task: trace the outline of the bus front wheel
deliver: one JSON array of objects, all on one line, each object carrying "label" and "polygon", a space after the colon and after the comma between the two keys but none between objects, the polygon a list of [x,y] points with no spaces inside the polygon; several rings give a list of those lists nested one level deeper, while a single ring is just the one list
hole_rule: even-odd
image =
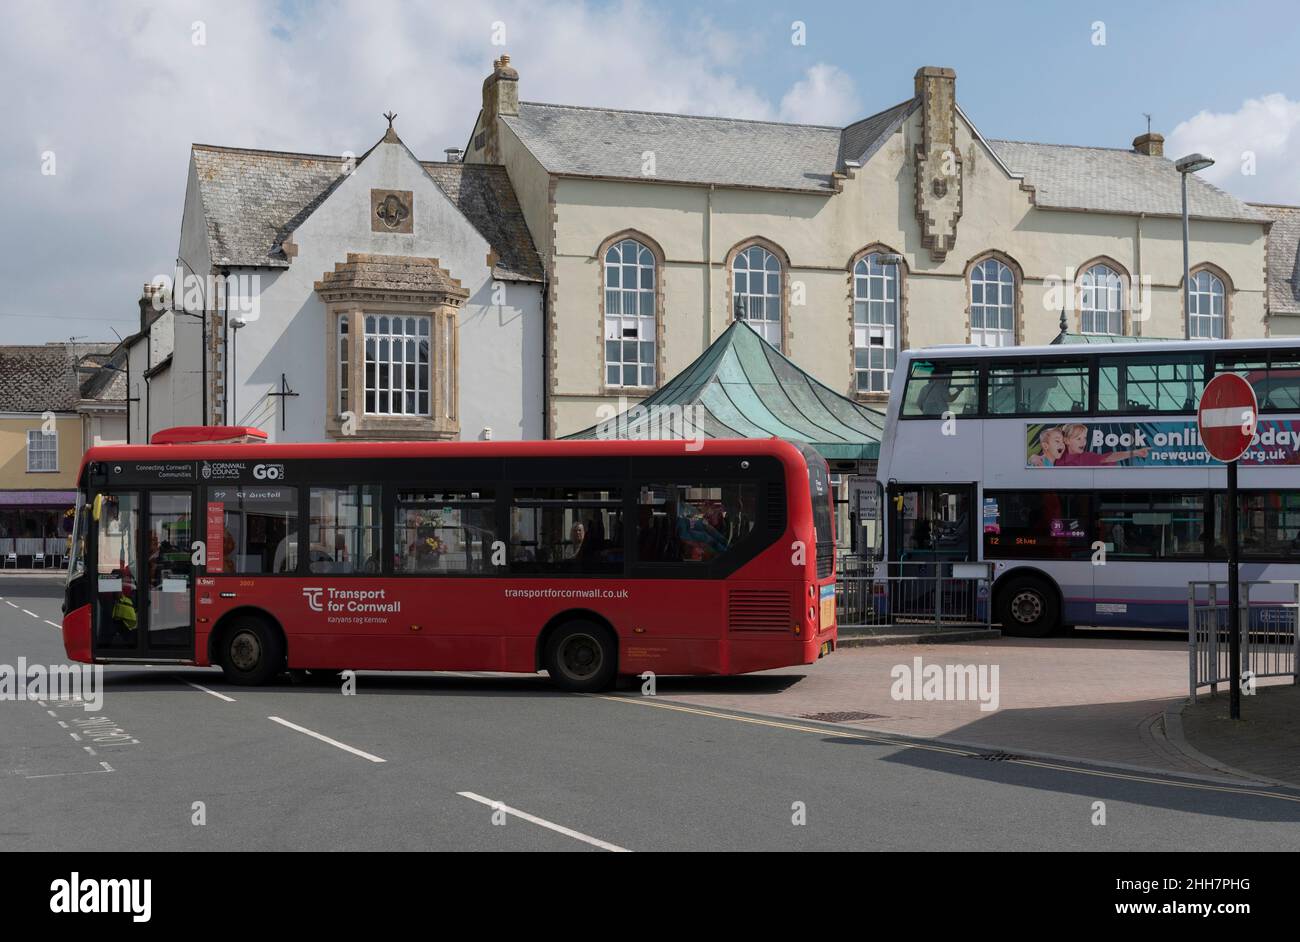
[{"label": "bus front wheel", "polygon": [[233,623],[223,632],[219,650],[219,662],[226,679],[233,684],[253,686],[267,683],[284,669],[285,655],[279,634],[266,623],[255,618],[241,618]]},{"label": "bus front wheel", "polygon": [[562,624],[548,639],[544,655],[544,666],[553,682],[566,691],[588,693],[606,689],[614,682],[617,665],[617,645],[612,633],[593,621],[577,620]]},{"label": "bus front wheel", "polygon": [[1012,578],[998,593],[997,614],[1004,634],[1017,637],[1043,638],[1051,634],[1058,628],[1060,619],[1059,605],[1056,595],[1046,583],[1033,577]]}]

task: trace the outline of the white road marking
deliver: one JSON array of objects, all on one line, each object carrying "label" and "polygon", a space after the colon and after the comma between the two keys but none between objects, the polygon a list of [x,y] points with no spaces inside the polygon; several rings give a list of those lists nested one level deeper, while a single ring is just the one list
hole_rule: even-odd
[{"label": "white road marking", "polygon": [[81,737],[76,733],[68,733],[75,741],[81,741]]},{"label": "white road marking", "polygon": [[16,609],[20,608],[21,607],[11,601],[5,600],[6,604]]},{"label": "white road marking", "polygon": [[384,763],[386,760],[372,754],[362,751],[316,732],[275,716],[267,716],[269,720],[312,737],[342,750],[366,759],[375,763]]},{"label": "white road marking", "polygon": [[538,817],[469,791],[462,791],[457,794],[524,820],[574,839],[611,852],[630,852],[629,849],[610,843]]},{"label": "white road marking", "polygon": [[[63,721],[58,721],[58,725],[59,725],[63,728],[68,728],[68,724]],[[52,716],[57,715],[52,711],[48,711]]]},{"label": "white road marking", "polygon": [[57,713],[55,711],[51,710],[47,710],[48,714],[53,717],[57,717]]},{"label": "white road marking", "polygon": [[49,620],[44,620],[46,624],[52,627],[60,630],[62,629],[62,625],[58,623],[53,622]]},{"label": "white road marking", "polygon": [[57,777],[86,774],[99,774],[105,772],[114,772],[115,770],[106,762],[101,761],[102,769],[90,770],[75,772],[53,773],[23,776],[27,779],[36,779],[50,777]]},{"label": "white road marking", "polygon": [[34,618],[41,618],[36,613],[26,609],[22,609],[23,612]]},{"label": "white road marking", "polygon": [[225,702],[237,702],[235,699],[190,681],[182,681],[192,687]]},{"label": "white road marking", "polygon": [[93,748],[89,746],[84,746],[85,751],[89,754],[93,756],[97,754]]}]

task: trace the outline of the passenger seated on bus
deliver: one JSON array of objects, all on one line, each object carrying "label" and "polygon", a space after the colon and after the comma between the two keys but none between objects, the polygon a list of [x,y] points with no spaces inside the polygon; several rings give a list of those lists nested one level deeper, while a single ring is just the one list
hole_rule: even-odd
[{"label": "passenger seated on bus", "polygon": [[584,562],[594,560],[604,547],[604,537],[603,524],[598,516],[594,518],[589,518],[584,527],[585,532],[579,548],[578,555]]},{"label": "passenger seated on bus", "polygon": [[575,521],[571,528],[570,541],[564,552],[565,558],[574,559],[578,558],[581,554],[581,550],[586,539],[586,529],[581,521]]},{"label": "passenger seated on bus", "polygon": [[683,503],[679,505],[679,515],[677,519],[677,537],[682,549],[682,558],[694,561],[708,561],[727,549],[727,544],[723,536],[707,522],[704,516],[694,505]]},{"label": "passenger seated on bus", "polygon": [[918,397],[917,403],[922,415],[929,416],[941,416],[960,395],[960,390],[953,390],[951,386],[950,377],[944,373],[928,379]]}]

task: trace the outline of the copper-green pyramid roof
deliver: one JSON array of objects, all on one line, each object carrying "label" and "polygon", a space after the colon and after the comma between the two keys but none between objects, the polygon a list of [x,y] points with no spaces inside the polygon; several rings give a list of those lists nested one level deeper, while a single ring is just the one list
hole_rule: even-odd
[{"label": "copper-green pyramid roof", "polygon": [[[827,460],[877,459],[884,420],[883,414],[836,393],[798,367],[738,318],[699,358],[659,390],[622,414],[567,437],[573,439],[611,437],[639,439],[691,437],[697,429],[705,438],[779,438],[810,444]],[[683,428],[677,417],[685,406],[701,407],[693,413],[695,426]]]}]

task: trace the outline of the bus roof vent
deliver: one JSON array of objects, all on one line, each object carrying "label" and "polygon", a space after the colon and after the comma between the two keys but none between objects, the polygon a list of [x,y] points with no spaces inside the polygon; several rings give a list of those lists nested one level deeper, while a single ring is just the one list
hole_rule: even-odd
[{"label": "bus roof vent", "polygon": [[156,445],[199,444],[264,443],[267,439],[267,433],[259,428],[247,426],[180,426],[160,430],[151,437],[150,442]]}]

